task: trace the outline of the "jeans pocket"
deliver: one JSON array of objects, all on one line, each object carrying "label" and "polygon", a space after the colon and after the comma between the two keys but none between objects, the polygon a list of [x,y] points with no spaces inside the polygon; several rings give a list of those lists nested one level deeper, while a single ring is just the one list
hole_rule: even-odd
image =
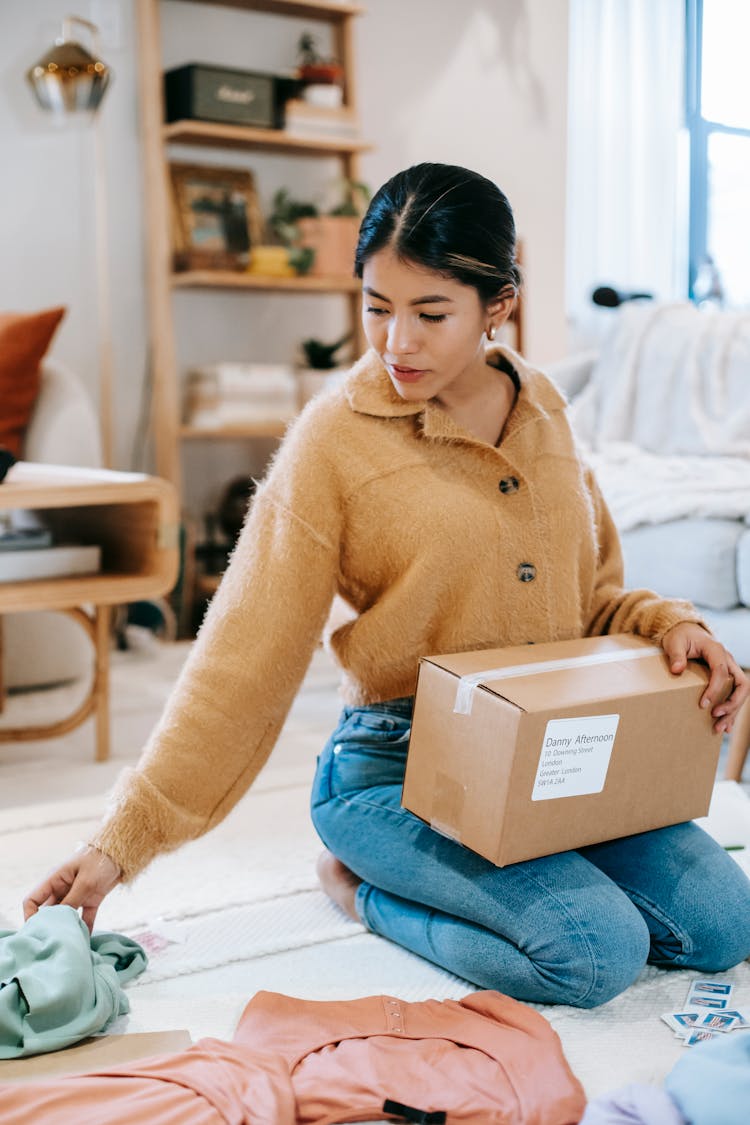
[{"label": "jeans pocket", "polygon": [[366,708],[347,708],[340,723],[331,740],[337,744],[352,742],[391,745],[408,740],[412,721],[404,716],[384,713]]},{"label": "jeans pocket", "polygon": [[340,723],[326,748],[326,754],[331,754],[327,769],[329,796],[338,796],[381,785],[402,784],[411,725],[410,719],[404,715],[384,713],[381,709],[347,708],[343,713]]}]

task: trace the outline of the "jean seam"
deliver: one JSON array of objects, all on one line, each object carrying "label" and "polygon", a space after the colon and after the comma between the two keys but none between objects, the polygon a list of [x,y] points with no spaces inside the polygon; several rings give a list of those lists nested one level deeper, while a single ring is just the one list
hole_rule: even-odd
[{"label": "jean seam", "polygon": [[680,927],[674,920],[670,918],[654,903],[641,893],[621,883],[617,884],[636,906],[641,906],[651,914],[667,928],[672,935],[678,939],[681,945],[681,952],[674,958],[670,959],[670,963],[677,964],[677,959],[689,956],[694,952],[694,944],[689,934]]},{"label": "jean seam", "polygon": [[592,982],[590,988],[579,998],[578,1003],[583,1004],[594,991],[598,983],[598,972],[596,959],[589,940],[575,921],[568,908],[555,892],[551,891],[542,883],[527,871],[520,872],[526,880],[544,891],[559,907],[566,917],[574,926],[586,950],[592,971]]}]

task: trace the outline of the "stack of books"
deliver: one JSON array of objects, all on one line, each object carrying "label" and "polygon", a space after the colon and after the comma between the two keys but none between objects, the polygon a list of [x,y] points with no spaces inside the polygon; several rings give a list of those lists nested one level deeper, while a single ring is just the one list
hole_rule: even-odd
[{"label": "stack of books", "polygon": [[80,545],[54,544],[52,534],[48,529],[35,527],[10,527],[0,528],[0,582],[13,582],[98,573],[101,568],[101,548],[97,545]]},{"label": "stack of books", "polygon": [[186,397],[186,421],[190,426],[201,429],[213,429],[247,424],[284,423],[291,421],[298,409],[298,386],[293,370],[287,365],[230,363],[226,362],[193,369],[188,373]]},{"label": "stack of books", "polygon": [[334,108],[315,105],[301,99],[291,99],[286,102],[284,119],[286,132],[300,136],[333,137],[339,139],[358,139],[360,130],[358,120],[353,110],[345,106]]}]

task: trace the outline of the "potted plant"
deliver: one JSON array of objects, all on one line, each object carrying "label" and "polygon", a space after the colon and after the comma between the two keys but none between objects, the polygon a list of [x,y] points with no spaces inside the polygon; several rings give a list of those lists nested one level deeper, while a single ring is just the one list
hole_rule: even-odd
[{"label": "potted plant", "polygon": [[323,213],[316,216],[302,216],[295,221],[298,229],[298,246],[314,250],[314,260],[309,272],[313,276],[340,277],[352,277],[354,257],[360,221],[370,197],[369,188],[359,181],[343,180],[338,187],[340,198],[338,202]]},{"label": "potted plant", "polygon": [[337,363],[336,354],[351,338],[351,333],[348,333],[330,344],[315,338],[309,338],[301,342],[300,347],[304,360],[298,369],[299,405],[301,407],[324,388],[335,383],[341,374],[348,369],[348,364]]},{"label": "potted plant", "polygon": [[343,78],[343,69],[339,62],[334,59],[322,57],[319,53],[315,36],[310,33],[304,33],[299,39],[297,48],[298,54],[297,76],[306,85],[332,85],[339,84]]},{"label": "potted plant", "polygon": [[317,206],[311,202],[294,200],[286,189],[282,188],[277,191],[273,198],[273,208],[267,224],[280,245],[287,248],[287,261],[297,274],[302,275],[310,272],[315,256],[314,248],[299,245],[300,234],[298,225],[301,219],[316,218],[319,214]]}]

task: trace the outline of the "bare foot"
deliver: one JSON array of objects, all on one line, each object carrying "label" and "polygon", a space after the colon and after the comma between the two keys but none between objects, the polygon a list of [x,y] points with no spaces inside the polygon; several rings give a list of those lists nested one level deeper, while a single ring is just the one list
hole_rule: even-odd
[{"label": "bare foot", "polygon": [[361,880],[329,851],[325,850],[319,856],[316,865],[316,871],[322,889],[346,914],[356,921],[360,921],[355,908],[355,895]]}]

